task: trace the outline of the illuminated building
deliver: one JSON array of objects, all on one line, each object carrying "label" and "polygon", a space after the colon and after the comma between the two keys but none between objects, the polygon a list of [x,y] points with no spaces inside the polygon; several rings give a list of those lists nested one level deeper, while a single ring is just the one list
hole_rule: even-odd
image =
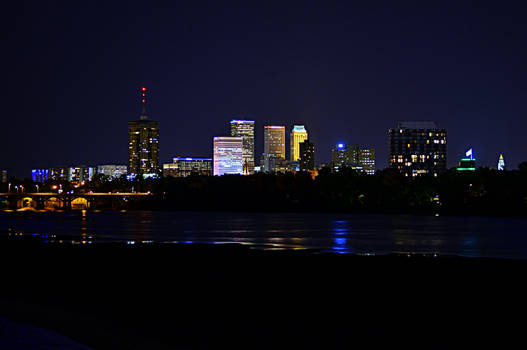
[{"label": "illuminated building", "polygon": [[146,88],[141,87],[141,102],[143,107],[139,120],[128,122],[129,146],[129,157],[128,174],[132,177],[139,175],[146,177],[155,177],[159,172],[159,123],[156,121],[148,120],[146,113]]},{"label": "illuminated building", "polygon": [[70,177],[69,172],[70,174],[70,168],[68,167],[56,167],[54,168],[50,168],[49,171],[49,179],[57,181],[70,181]]},{"label": "illuminated building", "polygon": [[37,182],[42,183],[46,182],[49,178],[49,174],[50,170],[48,169],[33,169],[31,170],[32,180],[33,182]]},{"label": "illuminated building", "polygon": [[236,137],[243,137],[243,149],[242,147],[243,155],[243,174],[254,174],[254,167],[255,163],[254,158],[254,121],[242,120],[233,120],[230,122],[231,128],[231,136]]},{"label": "illuminated building", "polygon": [[339,168],[343,166],[350,167],[357,166],[359,162],[359,145],[352,145],[348,147],[343,143],[338,143],[334,149],[332,149],[332,159],[331,166],[334,171],[338,171]]},{"label": "illuminated building", "polygon": [[446,129],[439,129],[435,123],[429,121],[427,122],[398,122],[396,128],[390,129],[389,134],[390,156],[389,161],[391,167],[398,170],[406,176],[411,177],[428,174],[436,176],[446,170],[447,148]]},{"label": "illuminated building", "polygon": [[97,174],[101,174],[110,178],[119,178],[123,175],[127,175],[127,166],[125,165],[101,165],[97,166]]},{"label": "illuminated building", "polygon": [[82,166],[70,167],[69,170],[68,177],[68,181],[73,182],[79,182],[77,183],[91,181],[92,178],[95,173],[95,169],[92,167],[81,165]]},{"label": "illuminated building", "polygon": [[359,149],[358,160],[358,166],[362,168],[362,171],[369,175],[374,175],[375,173],[375,149],[371,148],[361,148]]},{"label": "illuminated building", "polygon": [[307,131],[303,125],[294,125],[292,131],[290,135],[290,162],[298,161],[300,158],[300,151],[299,144],[304,141],[308,139],[308,135]]},{"label": "illuminated building", "polygon": [[243,137],[214,137],[213,142],[213,174],[214,176],[229,174],[243,174]]},{"label": "illuminated building", "polygon": [[277,158],[281,158],[285,159],[285,126],[275,126],[265,125],[264,128],[264,153]]},{"label": "illuminated building", "polygon": [[299,144],[300,156],[300,162],[299,166],[300,170],[315,170],[315,147],[313,143],[306,139]]},{"label": "illuminated building", "polygon": [[506,167],[503,155],[501,153],[498,160],[498,163],[497,170],[504,171]]},{"label": "illuminated building", "polygon": [[458,167],[455,169],[458,171],[475,171],[476,169],[476,160],[473,156],[473,151],[471,147],[466,153],[465,158],[462,158],[459,162]]},{"label": "illuminated building", "polygon": [[173,158],[173,162],[163,164],[163,177],[184,177],[188,176],[192,174],[199,175],[212,176],[212,158]]},{"label": "illuminated building", "polygon": [[8,179],[7,178],[7,170],[3,169],[0,169],[0,182],[3,183],[7,183]]}]

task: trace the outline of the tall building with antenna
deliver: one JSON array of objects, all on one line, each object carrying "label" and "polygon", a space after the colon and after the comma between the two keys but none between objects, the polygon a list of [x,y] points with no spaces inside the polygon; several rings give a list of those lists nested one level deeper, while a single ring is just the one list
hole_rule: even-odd
[{"label": "tall building with antenna", "polygon": [[140,93],[141,97],[142,112],[138,120],[128,122],[129,148],[129,157],[128,174],[133,177],[140,175],[144,177],[157,177],[159,174],[159,124],[157,121],[149,120],[146,113],[147,89],[143,86]]}]

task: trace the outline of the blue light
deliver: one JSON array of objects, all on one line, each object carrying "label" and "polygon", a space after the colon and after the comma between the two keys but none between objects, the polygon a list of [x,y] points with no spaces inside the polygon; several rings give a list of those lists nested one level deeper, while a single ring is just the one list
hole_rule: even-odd
[{"label": "blue light", "polygon": [[346,146],[342,143],[340,143],[337,145],[338,149],[342,149]]}]

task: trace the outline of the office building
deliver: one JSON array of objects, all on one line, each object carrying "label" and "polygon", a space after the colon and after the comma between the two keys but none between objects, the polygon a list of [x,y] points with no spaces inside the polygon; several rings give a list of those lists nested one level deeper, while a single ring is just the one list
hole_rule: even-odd
[{"label": "office building", "polygon": [[68,181],[78,183],[91,181],[95,173],[95,169],[96,168],[88,166],[83,165],[79,166],[71,167],[69,169],[68,177]]},{"label": "office building", "polygon": [[54,168],[49,168],[49,172],[48,172],[50,181],[51,180],[58,181],[70,181],[70,168],[68,167],[56,167]]},{"label": "office building", "polygon": [[255,161],[254,158],[254,121],[242,120],[233,120],[230,122],[231,128],[231,137],[243,137],[243,149],[242,147],[243,155],[243,174],[253,174],[254,172]]},{"label": "office building", "polygon": [[127,175],[127,166],[125,165],[100,165],[98,166],[97,167],[97,174],[101,174],[111,179],[115,178],[119,178],[123,175]]},{"label": "office building", "polygon": [[212,158],[181,158],[177,157],[173,159],[173,163],[167,163],[163,164],[163,177],[186,177],[190,175],[197,175],[212,176]]},{"label": "office building", "polygon": [[446,170],[447,150],[447,145],[446,130],[438,128],[434,122],[426,121],[428,122],[398,122],[395,128],[389,130],[390,161],[390,167],[398,170],[406,176],[411,177],[428,174],[436,176]]},{"label": "office building", "polygon": [[132,178],[138,175],[145,177],[155,177],[159,172],[159,123],[156,121],[149,120],[146,114],[146,88],[142,87],[141,92],[142,98],[141,100],[143,108],[139,120],[128,122],[129,146],[129,158],[128,173]]},{"label": "office building", "polygon": [[343,143],[338,143],[334,149],[332,149],[332,157],[331,166],[334,171],[338,171],[342,166],[350,167],[357,166],[359,162],[359,146],[354,144],[348,146]]},{"label": "office building", "polygon": [[264,154],[274,157],[279,158],[286,159],[285,148],[285,126],[277,126],[265,125],[264,128]]},{"label": "office building", "polygon": [[497,170],[502,171],[506,169],[506,167],[503,155],[501,153],[498,160],[498,163]]},{"label": "office building", "polygon": [[243,174],[243,137],[214,137],[213,142],[213,175],[218,176],[229,174]]},{"label": "office building", "polygon": [[31,177],[33,182],[36,182],[43,183],[47,181],[48,181],[49,177],[50,169],[32,169],[31,172]]},{"label": "office building", "polygon": [[358,160],[358,166],[361,167],[363,172],[369,175],[374,175],[375,173],[375,149],[371,148],[361,148],[359,149]]},{"label": "office building", "polygon": [[315,147],[313,143],[312,143],[307,139],[299,143],[300,158],[300,162],[299,166],[300,170],[306,171],[307,170],[315,170]]},{"label": "office building", "polygon": [[298,161],[300,158],[300,149],[299,144],[304,141],[308,139],[308,135],[307,131],[303,125],[294,125],[292,131],[290,135],[290,162]]},{"label": "office building", "polygon": [[0,183],[7,183],[8,179],[7,170],[3,169],[0,169]]}]

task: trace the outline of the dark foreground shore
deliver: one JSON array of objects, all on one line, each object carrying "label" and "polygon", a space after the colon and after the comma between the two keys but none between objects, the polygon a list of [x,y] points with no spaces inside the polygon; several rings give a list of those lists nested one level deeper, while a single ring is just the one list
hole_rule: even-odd
[{"label": "dark foreground shore", "polygon": [[510,348],[522,341],[525,326],[527,261],[423,256],[357,256],[298,251],[260,251],[232,245],[159,245],[129,246],[117,244],[105,244],[85,246],[61,245],[43,245],[35,242],[2,240],[0,244],[2,283],[0,295],[0,317],[52,330],[96,349],[218,349],[228,348],[263,349],[286,348],[292,349],[365,348],[475,348],[482,345]]}]

